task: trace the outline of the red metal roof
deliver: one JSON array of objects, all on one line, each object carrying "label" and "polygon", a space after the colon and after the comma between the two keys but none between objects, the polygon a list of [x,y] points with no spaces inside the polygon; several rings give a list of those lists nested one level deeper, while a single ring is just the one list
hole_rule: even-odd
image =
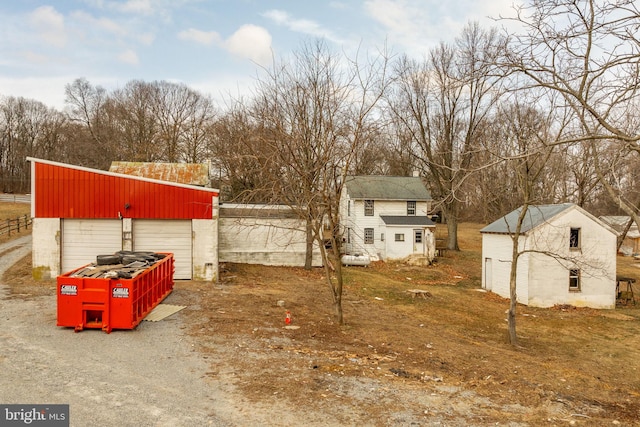
[{"label": "red metal roof", "polygon": [[167,182],[92,169],[39,159],[27,158],[32,164],[32,215],[39,218],[120,218],[175,219],[211,219],[214,201],[219,195],[219,190]]}]

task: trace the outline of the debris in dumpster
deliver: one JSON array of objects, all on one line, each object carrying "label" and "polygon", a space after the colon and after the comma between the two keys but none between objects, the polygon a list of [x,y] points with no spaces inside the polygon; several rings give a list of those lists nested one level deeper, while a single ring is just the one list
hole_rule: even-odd
[{"label": "debris in dumpster", "polygon": [[97,255],[95,263],[90,264],[72,273],[69,277],[98,278],[119,278],[130,279],[134,278],[143,272],[147,268],[167,256],[163,253],[145,252],[120,251],[110,255]]}]

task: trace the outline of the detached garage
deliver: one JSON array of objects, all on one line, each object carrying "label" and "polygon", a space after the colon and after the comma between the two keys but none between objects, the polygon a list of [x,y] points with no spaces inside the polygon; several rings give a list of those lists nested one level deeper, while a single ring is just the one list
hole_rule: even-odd
[{"label": "detached garage", "polygon": [[31,162],[33,235],[33,272],[35,278],[50,278],[94,261],[96,255],[113,253],[120,250],[172,252],[175,258],[175,279],[188,279],[214,281],[218,278],[218,190],[87,168],[32,158],[27,158]]}]

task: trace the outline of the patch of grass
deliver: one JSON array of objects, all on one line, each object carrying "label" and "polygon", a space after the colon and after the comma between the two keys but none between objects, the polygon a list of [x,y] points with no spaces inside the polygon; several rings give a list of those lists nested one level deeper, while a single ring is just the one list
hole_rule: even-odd
[{"label": "patch of grass", "polygon": [[24,203],[20,203],[4,202],[0,204],[0,220],[13,219],[25,215],[30,216],[30,204]]},{"label": "patch of grass", "polygon": [[[0,203],[0,226],[5,225],[2,223],[9,219],[14,219],[25,216],[25,215],[30,216],[30,204],[22,203],[2,202],[4,203]],[[20,233],[16,232],[12,232],[11,235],[5,234],[0,234],[0,243],[3,243],[31,232],[31,228],[25,230],[21,230]]]}]

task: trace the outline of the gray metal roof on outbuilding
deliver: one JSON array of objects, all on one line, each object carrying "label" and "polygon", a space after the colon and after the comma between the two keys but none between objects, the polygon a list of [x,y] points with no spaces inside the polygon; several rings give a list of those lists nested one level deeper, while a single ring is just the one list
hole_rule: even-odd
[{"label": "gray metal roof on outbuilding", "polygon": [[[562,212],[577,205],[571,203],[566,203],[562,204],[538,205],[529,206],[526,213],[521,229],[521,233],[525,233],[541,224],[546,222]],[[481,233],[514,233],[517,223],[522,207],[520,207],[495,221],[480,230]]]},{"label": "gray metal roof on outbuilding", "polygon": [[349,195],[351,199],[392,200],[426,201],[432,200],[430,192],[428,191],[420,177],[362,176],[352,176],[347,178],[346,187]]},{"label": "gray metal roof on outbuilding", "polygon": [[435,224],[432,220],[425,216],[381,216],[380,217],[386,225],[399,225],[416,226],[420,226],[435,227]]}]

